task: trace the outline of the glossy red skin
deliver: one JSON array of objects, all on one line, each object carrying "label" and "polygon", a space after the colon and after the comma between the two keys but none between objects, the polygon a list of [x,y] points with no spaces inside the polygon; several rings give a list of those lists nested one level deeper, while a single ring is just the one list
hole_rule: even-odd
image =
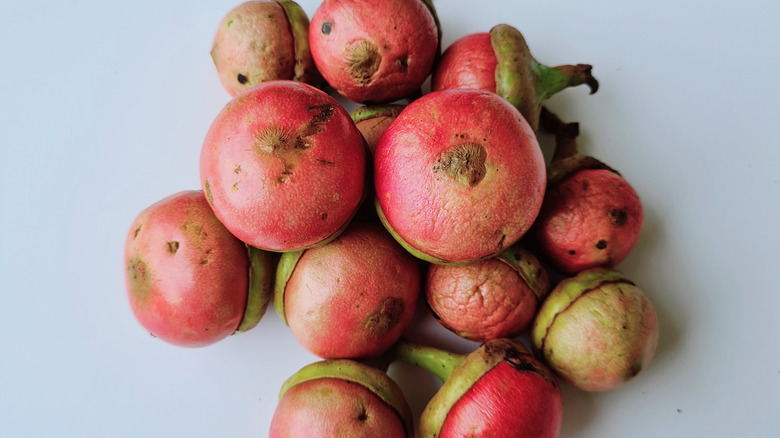
[{"label": "glossy red skin", "polygon": [[[233,99],[217,116],[205,138],[200,159],[200,171],[203,188],[217,216],[234,235],[246,243],[261,249],[275,251],[290,251],[315,245],[342,229],[355,213],[363,195],[365,167],[365,153],[362,137],[347,113],[333,98],[311,86],[291,81],[270,81],[259,85]],[[285,152],[264,152],[259,137],[279,129],[284,130],[288,143],[295,143],[301,132],[316,133],[304,136],[307,146],[303,148],[291,147]],[[325,122],[312,125],[309,121],[325,112],[317,107],[327,107],[332,116]]]},{"label": "glossy red skin", "polygon": [[361,385],[344,380],[333,378],[322,378],[304,382],[291,389],[280,399],[271,422],[269,438],[305,438],[328,437],[371,438],[380,436],[385,437],[398,437],[402,438],[406,436],[403,425],[397,413],[377,396]]},{"label": "glossy red skin", "polygon": [[[491,256],[519,240],[531,226],[540,209],[546,185],[546,169],[542,154],[533,131],[517,109],[494,93],[477,90],[456,89],[429,93],[410,104],[380,138],[374,157],[375,188],[379,203],[390,226],[404,241],[417,250],[441,260],[456,262],[468,262]],[[476,186],[460,184],[434,170],[441,155],[465,143],[478,144],[486,150],[486,174]]]},{"label": "glossy red skin", "polygon": [[[592,267],[612,267],[624,260],[634,247],[639,238],[643,219],[642,205],[636,192],[622,177],[611,171],[603,169],[580,170],[556,185],[549,187],[542,209],[532,232],[541,253],[556,269],[566,274],[573,274]],[[625,211],[625,220],[617,220],[614,215],[610,216],[610,211]]]},{"label": "glossy red skin", "polygon": [[[355,222],[332,243],[305,251],[299,260],[286,286],[284,297],[286,319],[294,336],[302,346],[314,354],[325,359],[342,358],[358,358],[375,356],[385,351],[397,340],[413,316],[420,288],[420,275],[417,261],[394,241],[381,226],[365,222]],[[394,323],[381,330],[370,324],[370,317],[381,309],[387,298],[395,298],[403,306],[394,309]]]},{"label": "glossy red skin", "polygon": [[155,336],[174,345],[196,347],[212,344],[235,332],[243,316],[247,300],[249,263],[246,246],[229,233],[217,219],[200,191],[185,191],[165,198],[141,212],[131,226],[125,245],[126,280],[130,305],[139,323]]},{"label": "glossy red skin", "polygon": [[[221,83],[231,96],[235,96],[261,82],[277,79],[291,79],[294,74],[294,64],[295,58],[293,36],[288,18],[282,6],[275,1],[248,1],[237,6],[225,16],[218,27],[214,40],[211,53]],[[244,84],[237,79],[240,73],[245,79]]]},{"label": "glossy red skin", "polygon": [[[311,18],[309,32],[310,47],[315,64],[326,81],[342,95],[355,102],[390,102],[407,96],[419,89],[431,71],[438,47],[438,31],[432,14],[421,0],[387,0],[371,2],[355,0],[325,0]],[[365,85],[357,82],[346,68],[349,50],[359,40],[368,40],[373,44],[381,57],[379,68]],[[324,22],[332,23],[331,31],[326,35],[321,31]]]},{"label": "glossy red skin", "polygon": [[515,270],[505,263],[494,258],[467,265],[429,265],[425,286],[426,299],[431,309],[443,325],[460,336],[474,341],[483,342],[490,339],[516,336],[529,327],[535,315],[538,305],[538,301],[535,294]]},{"label": "glossy red skin", "polygon": [[443,53],[440,61],[432,77],[432,91],[456,88],[478,89],[492,92],[496,92],[496,85],[495,72],[497,64],[497,59],[491,41],[489,33],[478,33],[465,36],[457,40]]},{"label": "glossy red skin", "polygon": [[450,410],[438,436],[442,438],[460,437],[523,438],[554,438],[559,436],[562,422],[562,397],[557,385],[553,386],[536,372],[518,370],[507,361],[503,361],[486,373],[472,386]]}]

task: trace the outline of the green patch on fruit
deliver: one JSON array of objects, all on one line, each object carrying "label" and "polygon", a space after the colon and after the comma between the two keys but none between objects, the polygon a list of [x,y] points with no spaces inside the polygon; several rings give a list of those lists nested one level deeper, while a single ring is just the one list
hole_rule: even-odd
[{"label": "green patch on fruit", "polygon": [[126,267],[128,284],[130,293],[139,301],[144,301],[148,299],[152,292],[152,288],[154,277],[153,273],[144,260],[140,257],[136,256],[128,259]]},{"label": "green patch on fruit", "polygon": [[204,180],[204,191],[205,189],[206,198],[210,205],[213,207],[213,200],[212,193],[210,187],[209,181],[208,180]]}]

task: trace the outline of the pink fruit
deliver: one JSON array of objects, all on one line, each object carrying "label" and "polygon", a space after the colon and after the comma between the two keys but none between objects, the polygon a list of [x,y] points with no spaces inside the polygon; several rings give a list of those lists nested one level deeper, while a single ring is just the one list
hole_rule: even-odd
[{"label": "pink fruit", "polygon": [[534,133],[519,112],[505,100],[490,92],[463,89],[433,92],[415,101],[406,108],[380,138],[374,157],[374,173],[378,210],[384,224],[405,248],[420,258],[437,263],[448,262],[465,263],[492,256],[519,240],[532,224],[540,209],[545,189],[545,163]]},{"label": "pink fruit", "polygon": [[496,88],[495,72],[497,65],[497,58],[491,43],[491,37],[488,32],[467,35],[457,40],[444,52],[432,78],[431,86],[433,91],[456,88],[467,88],[495,92]]},{"label": "pink fruit", "polygon": [[229,233],[214,215],[200,191],[185,191],[165,198],[141,212],[131,226],[125,246],[126,282],[131,307],[140,324],[158,338],[175,345],[191,347],[205,346],[220,340],[235,332],[243,318],[247,303],[249,262],[245,245]]},{"label": "pink fruit", "polygon": [[588,391],[604,391],[616,389],[636,377],[652,360],[658,341],[658,323],[655,311],[651,303],[634,283],[617,271],[601,268],[592,268],[560,282],[543,303],[533,324],[532,339],[535,350],[541,354],[552,370],[575,387]]},{"label": "pink fruit", "polygon": [[481,342],[491,339],[516,336],[530,326],[540,302],[549,291],[550,281],[545,270],[531,253],[515,245],[493,258],[466,265],[429,265],[425,285],[426,299],[436,319],[447,328],[462,337]]},{"label": "pink fruit", "polygon": [[432,2],[419,0],[386,0],[379,2],[369,2],[353,0],[324,0],[311,19],[309,34],[312,56],[317,67],[327,82],[346,98],[356,102],[388,102],[405,97],[418,90],[430,73],[439,50],[439,33]]},{"label": "pink fruit", "polygon": [[249,245],[272,251],[291,251],[316,245],[333,238],[344,228],[355,213],[363,195],[365,168],[365,152],[361,136],[348,114],[333,98],[312,86],[290,81],[266,82],[235,98],[219,113],[207,134],[201,152],[200,169],[202,184],[208,200],[217,216],[234,235]]},{"label": "pink fruit", "polygon": [[271,80],[284,79],[308,83],[314,82],[317,76],[308,43],[308,18],[298,4],[290,0],[277,0],[275,1],[248,1],[232,9],[221,21],[216,33],[211,52],[220,80],[227,91],[234,96],[262,82]]},{"label": "pink fruit", "polygon": [[306,366],[285,382],[280,393],[280,399],[271,422],[269,438],[367,437],[414,437],[411,411],[400,388],[382,371],[352,360],[326,360]]},{"label": "pink fruit", "polygon": [[378,225],[355,221],[341,236],[326,245],[296,253],[287,253],[282,256],[277,273],[275,305],[280,316],[286,321],[295,337],[304,348],[322,358],[360,358],[378,355],[390,347],[399,337],[413,316],[420,287],[419,267],[416,260],[406,252]]}]

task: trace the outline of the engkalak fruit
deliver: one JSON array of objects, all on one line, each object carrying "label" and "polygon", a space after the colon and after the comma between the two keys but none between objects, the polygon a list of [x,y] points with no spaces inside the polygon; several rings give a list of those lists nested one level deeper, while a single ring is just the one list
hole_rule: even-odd
[{"label": "engkalak fruit", "polygon": [[545,191],[546,175],[545,163],[534,133],[518,110],[494,93],[478,90],[453,89],[429,93],[408,105],[381,136],[374,154],[374,178],[377,210],[384,225],[399,242],[415,256],[433,263],[467,263],[493,256],[518,241],[530,227],[539,212]]},{"label": "engkalak fruit", "polygon": [[432,91],[457,88],[479,89],[494,92],[506,99],[520,111],[534,130],[538,129],[540,112],[543,103],[553,95],[569,87],[585,84],[589,86],[591,94],[597,91],[598,83],[591,73],[592,66],[586,64],[566,65],[547,67],[534,59],[522,34],[514,27],[504,24],[493,26],[489,33],[479,33],[468,35],[454,42],[444,53],[432,76]]},{"label": "engkalak fruit", "polygon": [[131,226],[125,245],[125,258],[127,289],[131,307],[138,321],[154,336],[174,345],[196,347],[212,344],[238,331],[245,331],[255,326],[263,315],[272,296],[274,260],[270,253],[246,246],[229,232],[214,216],[201,191],[185,191],[170,196],[152,205],[140,213]]},{"label": "engkalak fruit", "polygon": [[316,85],[319,79],[309,48],[308,34],[309,20],[305,13],[298,4],[290,0],[267,1],[248,1],[232,9],[220,22],[213,41],[211,56],[222,84],[229,93],[234,96],[262,82],[273,80],[292,80]]},{"label": "engkalak fruit", "polygon": [[280,258],[275,287],[275,307],[279,315],[288,325],[294,336],[303,347],[321,358],[361,358],[379,355],[396,342],[412,319],[420,290],[420,276],[417,260],[401,248],[379,224],[354,220],[344,233],[328,244],[298,252],[287,252]]},{"label": "engkalak fruit", "polygon": [[399,341],[390,352],[390,356],[426,369],[441,379],[444,383],[425,408],[421,416],[419,426],[420,436],[426,438],[472,437],[510,438],[553,438],[558,436],[561,428],[563,411],[560,389],[552,373],[529,353],[521,343],[513,339],[499,338],[487,342],[469,355],[456,355],[440,349]]},{"label": "engkalak fruit", "polygon": [[550,280],[548,274],[533,254],[517,245],[513,245],[495,257],[467,265],[429,265],[425,285],[426,300],[433,314],[441,324],[458,335],[470,340],[481,342],[491,339],[516,336],[530,327],[539,305],[550,289]]},{"label": "engkalak fruit", "polygon": [[261,84],[234,98],[218,115],[212,124],[203,143],[200,159],[200,173],[203,190],[217,217],[234,235],[247,244],[266,250],[283,252],[303,249],[332,240],[349,224],[364,196],[366,154],[362,137],[348,114],[334,98],[311,86],[293,81],[269,81]]},{"label": "engkalak fruit", "polygon": [[592,268],[560,282],[543,303],[533,324],[532,339],[534,349],[539,352],[553,371],[575,387],[588,391],[604,391],[616,389],[634,378],[648,365],[654,354],[658,340],[658,320],[653,306],[638,287],[620,272],[602,268]]},{"label": "engkalak fruit", "polygon": [[350,360],[343,359],[322,361],[304,367],[284,383],[280,392],[280,399],[271,422],[269,438],[365,437],[412,438],[414,434],[413,421],[411,410],[399,386],[381,370]]},{"label": "engkalak fruit", "polygon": [[430,73],[440,51],[440,32],[433,3],[429,0],[386,0],[380,1],[324,0],[311,18],[309,34],[312,55],[318,69],[329,85],[349,100],[360,103],[381,103],[394,101],[419,92],[421,86]]}]

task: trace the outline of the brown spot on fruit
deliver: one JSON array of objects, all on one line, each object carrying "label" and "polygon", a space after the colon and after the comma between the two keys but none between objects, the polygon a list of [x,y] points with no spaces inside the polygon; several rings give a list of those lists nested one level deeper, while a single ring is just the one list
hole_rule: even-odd
[{"label": "brown spot on fruit", "polygon": [[167,242],[167,248],[169,252],[169,253],[174,254],[178,251],[179,247],[179,242],[177,241],[171,241]]},{"label": "brown spot on fruit", "polygon": [[328,214],[326,213],[322,213],[321,216],[321,220],[325,220],[328,216]]},{"label": "brown spot on fruit", "polygon": [[369,334],[375,338],[380,338],[384,336],[394,328],[399,322],[404,309],[404,304],[401,299],[394,297],[388,297],[383,300],[380,305],[378,310],[368,316],[364,324]]},{"label": "brown spot on fruit", "polygon": [[569,254],[571,255],[575,255],[576,253],[576,251],[574,250],[569,250]]},{"label": "brown spot on fruit", "polygon": [[370,41],[363,39],[352,44],[346,49],[345,64],[345,69],[353,78],[354,82],[360,85],[366,85],[370,83],[373,76],[380,67],[381,57],[375,45]]},{"label": "brown spot on fruit", "polygon": [[607,241],[603,239],[601,239],[596,243],[595,247],[598,249],[602,250],[606,248],[607,246]]},{"label": "brown spot on fruit", "polygon": [[624,209],[611,209],[608,213],[609,218],[613,225],[620,227],[626,224],[628,217],[628,212]]},{"label": "brown spot on fruit", "polygon": [[240,84],[246,84],[248,81],[248,77],[244,75],[239,73],[237,76],[237,79]]},{"label": "brown spot on fruit", "polygon": [[407,71],[408,67],[408,58],[409,57],[405,56],[396,60],[396,65],[398,69],[399,70],[403,72]]},{"label": "brown spot on fruit", "polygon": [[241,170],[241,165],[239,164],[238,163],[234,169],[234,173],[239,174],[240,174]]},{"label": "brown spot on fruit", "polygon": [[487,171],[485,163],[487,156],[487,151],[483,146],[473,143],[464,143],[453,148],[439,156],[433,168],[433,173],[442,172],[452,178],[458,183],[473,187],[483,180]]},{"label": "brown spot on fruit", "polygon": [[139,257],[133,257],[128,259],[126,267],[130,293],[141,301],[150,295],[153,275],[144,260]]},{"label": "brown spot on fruit", "polygon": [[638,375],[641,371],[642,367],[641,363],[635,363],[625,372],[627,373],[623,376],[625,381],[627,381],[633,378]]},{"label": "brown spot on fruit", "polygon": [[138,236],[142,228],[142,225],[139,225],[134,232],[133,240],[134,238],[135,240]]},{"label": "brown spot on fruit", "polygon": [[330,22],[327,22],[327,21],[322,24],[321,29],[322,34],[327,35],[329,35],[331,33],[333,26],[334,25]]}]

